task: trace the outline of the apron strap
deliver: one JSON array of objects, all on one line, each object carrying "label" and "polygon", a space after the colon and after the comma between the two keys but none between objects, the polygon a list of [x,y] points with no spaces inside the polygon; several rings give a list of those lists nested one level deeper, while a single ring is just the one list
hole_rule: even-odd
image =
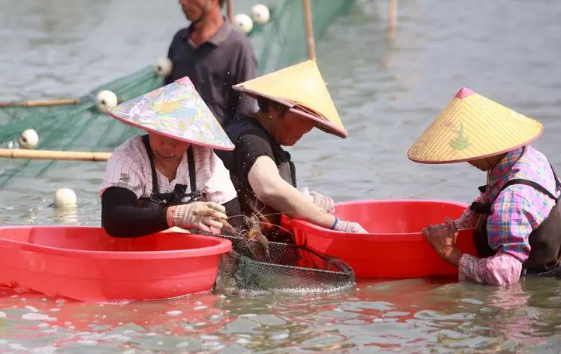
[{"label": "apron strap", "polygon": [[145,135],[141,137],[147,152],[150,164],[152,176],[152,194],[158,194],[159,192],[158,180],[154,163],[153,152],[150,146],[149,141],[149,135]]},{"label": "apron strap", "polygon": [[[143,143],[147,152],[150,163],[151,170],[152,176],[152,194],[159,194],[159,189],[157,176],[154,161],[154,155],[149,143],[149,136],[145,134],[142,138]],[[196,171],[194,155],[192,149],[190,145],[187,151],[188,163],[189,174],[191,189],[191,193],[195,193],[197,191],[196,180]]]},{"label": "apron strap", "polygon": [[550,167],[553,173],[556,183],[556,190],[557,190],[561,189],[561,183],[558,178],[552,165],[550,163]]},{"label": "apron strap", "polygon": [[[497,195],[498,195],[509,186],[517,184],[527,185],[532,187],[540,191],[548,196],[557,202],[558,198],[557,198],[550,192],[545,188],[539,184],[533,181],[524,179],[515,179],[507,181],[500,190]],[[470,206],[471,210],[478,214],[486,214],[488,215],[492,213],[491,208],[492,203],[473,202]],[[483,194],[485,191],[485,186],[482,186],[478,188]]]},{"label": "apron strap", "polygon": [[499,192],[499,194],[510,185],[518,184],[527,185],[532,187],[540,191],[548,196],[552,199],[556,201],[557,201],[557,198],[550,192],[545,188],[539,184],[533,181],[524,179],[514,179],[509,181],[503,186]]},{"label": "apron strap", "polygon": [[190,176],[191,193],[195,193],[197,189],[196,182],[196,172],[194,154],[192,150],[192,145],[190,145],[187,151],[188,160],[189,178]]}]

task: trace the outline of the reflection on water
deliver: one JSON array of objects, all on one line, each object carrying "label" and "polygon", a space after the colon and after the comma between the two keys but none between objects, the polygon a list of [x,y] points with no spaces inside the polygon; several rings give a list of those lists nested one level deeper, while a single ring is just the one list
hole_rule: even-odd
[{"label": "reflection on water", "polygon": [[[317,44],[318,63],[349,134],[349,139],[337,139],[316,129],[290,150],[298,168],[299,184],[332,196],[336,200],[413,197],[451,199],[469,202],[486,176],[467,165],[418,165],[407,160],[405,150],[463,85],[543,122],[546,131],[534,145],[551,157],[554,167],[561,162],[557,144],[561,126],[557,118],[561,104],[558,58],[561,51],[555,44],[561,29],[561,3],[543,0],[450,1],[438,0],[399,1],[396,41],[389,41],[386,32],[387,0],[360,0],[348,17],[335,20],[322,43]],[[270,296],[248,297],[201,294],[172,301],[108,304],[85,304],[0,288],[0,353],[26,352],[43,353],[153,353],[218,352],[223,353],[282,352],[383,353],[558,353],[561,344],[560,285],[557,281],[528,279],[513,287],[497,288],[467,283],[420,280],[360,283],[349,292],[319,296]],[[72,97],[149,64],[165,53],[172,35],[185,23],[176,1],[50,0],[0,1],[0,29],[0,99],[5,100],[23,98]],[[62,224],[99,225],[100,204],[97,192],[105,164],[64,162],[43,174],[39,163],[14,178],[8,187],[0,191],[0,224]],[[78,196],[77,210],[61,212],[50,207],[57,188],[72,188]],[[234,0],[238,11],[247,11],[253,3],[249,0]],[[10,168],[11,161],[0,161],[0,170]]]},{"label": "reflection on water", "polygon": [[527,281],[510,287],[498,288],[438,281],[411,280],[404,281],[361,283],[352,291],[342,294],[298,297],[278,296],[233,298],[217,294],[200,294],[171,301],[91,304],[44,297],[40,294],[0,289],[2,309],[0,313],[0,350],[17,348],[45,352],[65,352],[78,349],[93,353],[106,348],[111,352],[146,353],[151,351],[171,353],[188,352],[265,352],[283,347],[286,352],[316,351],[345,352],[412,352],[416,353],[451,352],[515,352],[531,348],[551,353],[559,339],[555,337],[561,316],[558,311],[541,305],[553,301],[549,295],[560,292],[557,283],[547,285],[550,294],[537,294],[544,287],[541,281]]}]

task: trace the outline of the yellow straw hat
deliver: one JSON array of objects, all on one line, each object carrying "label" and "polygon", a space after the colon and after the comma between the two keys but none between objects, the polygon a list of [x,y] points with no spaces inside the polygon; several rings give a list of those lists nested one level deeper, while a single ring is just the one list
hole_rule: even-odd
[{"label": "yellow straw hat", "polygon": [[434,164],[449,163],[467,161],[494,156],[511,151],[532,142],[541,135],[543,128],[541,123],[512,110],[478,94],[466,88],[462,88],[439,115],[423,133],[415,143],[411,145],[407,151],[407,155],[410,160],[421,163]]},{"label": "yellow straw hat", "polygon": [[233,86],[234,89],[247,94],[255,98],[261,96],[289,107],[291,111],[313,120],[317,123],[317,128],[345,139],[348,134],[344,127],[315,61],[307,59],[307,61],[273,72]]}]

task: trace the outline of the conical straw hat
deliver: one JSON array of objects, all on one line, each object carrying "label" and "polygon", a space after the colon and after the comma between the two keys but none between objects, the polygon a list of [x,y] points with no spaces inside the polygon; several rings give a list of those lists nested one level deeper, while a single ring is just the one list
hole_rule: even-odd
[{"label": "conical straw hat", "polygon": [[347,138],[347,132],[344,127],[324,81],[314,60],[307,61],[273,72],[233,86],[237,90],[250,95],[255,98],[260,96],[288,106],[290,110],[316,122],[319,129],[343,138]]},{"label": "conical straw hat", "polygon": [[439,115],[423,133],[417,141],[408,148],[407,155],[409,159],[416,162],[433,164],[459,162],[473,160],[497,155],[508,152],[525,145],[536,139],[541,135],[543,128],[541,123],[512,110],[478,94],[466,88],[462,88]]},{"label": "conical straw hat", "polygon": [[125,102],[109,110],[110,115],[123,122],[141,129],[198,145],[205,146],[221,150],[233,150],[235,146],[228,137],[220,124],[198,93],[188,77],[184,77],[174,82],[143,95]]}]

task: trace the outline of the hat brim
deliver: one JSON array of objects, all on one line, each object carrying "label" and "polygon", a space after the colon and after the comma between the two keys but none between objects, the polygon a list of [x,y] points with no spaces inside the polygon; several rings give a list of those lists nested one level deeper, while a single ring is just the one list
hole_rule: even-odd
[{"label": "hat brim", "polygon": [[244,93],[256,99],[260,97],[268,99],[288,107],[290,112],[294,113],[311,120],[315,122],[317,128],[327,133],[340,137],[344,139],[348,137],[348,132],[344,128],[340,128],[331,123],[328,119],[318,114],[313,114],[313,111],[303,105],[294,103],[283,99],[267,95],[257,91],[237,86],[233,86],[234,90]]},{"label": "hat brim", "polygon": [[479,155],[467,158],[458,159],[438,160],[425,160],[413,157],[411,154],[411,149],[413,145],[410,146],[407,151],[407,155],[408,159],[412,161],[417,163],[430,164],[450,164],[455,163],[468,162],[488,158],[496,156],[510,152],[527,145],[535,141],[542,135],[543,131],[543,126],[542,125],[539,133],[534,136],[526,141],[509,148],[505,149],[499,151],[486,154]]},{"label": "hat brim", "polygon": [[198,141],[178,137],[178,136],[163,132],[159,130],[150,128],[142,125],[123,118],[116,115],[109,111],[109,114],[114,118],[126,124],[140,129],[149,132],[159,135],[167,137],[179,141],[181,141],[200,146],[206,147],[218,150],[231,151],[235,150],[235,145],[231,144],[230,146],[226,146],[209,144],[202,143]]}]

